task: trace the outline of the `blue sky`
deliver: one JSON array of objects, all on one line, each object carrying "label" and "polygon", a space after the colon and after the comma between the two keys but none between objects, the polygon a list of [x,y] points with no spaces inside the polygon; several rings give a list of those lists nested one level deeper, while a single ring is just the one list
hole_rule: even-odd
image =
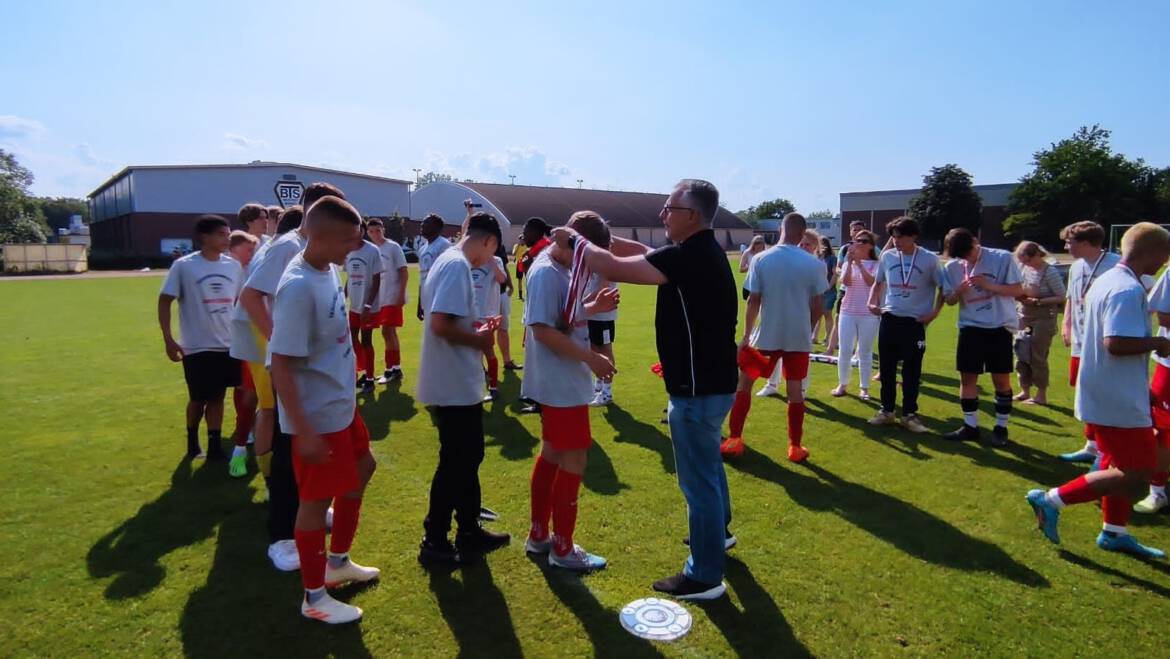
[{"label": "blue sky", "polygon": [[10,3],[1,26],[0,148],[15,152],[37,175],[37,194],[82,196],[124,165],[279,160],[412,179],[415,166],[484,181],[550,184],[664,192],[681,176],[715,181],[732,211],[777,195],[791,198],[801,210],[837,209],[839,192],[916,186],[931,166],[957,162],[982,183],[1013,181],[1028,171],[1032,152],[1093,122],[1111,129],[1116,150],[1160,166],[1170,165],[1169,2],[947,2],[701,3],[273,2],[201,2]]}]

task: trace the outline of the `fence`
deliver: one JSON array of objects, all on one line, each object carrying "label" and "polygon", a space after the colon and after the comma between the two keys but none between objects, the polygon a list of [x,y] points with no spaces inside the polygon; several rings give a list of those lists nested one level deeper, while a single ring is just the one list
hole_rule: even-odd
[{"label": "fence", "polygon": [[9,273],[42,272],[54,272],[69,273],[84,272],[88,270],[86,245],[70,244],[5,244],[3,248],[4,272]]}]

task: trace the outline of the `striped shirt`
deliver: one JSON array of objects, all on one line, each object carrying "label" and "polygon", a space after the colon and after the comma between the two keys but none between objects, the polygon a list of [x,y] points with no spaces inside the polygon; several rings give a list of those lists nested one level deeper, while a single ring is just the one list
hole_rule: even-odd
[{"label": "striped shirt", "polygon": [[[841,306],[840,313],[848,315],[871,315],[867,304],[871,286],[866,283],[862,275],[857,269],[857,265],[862,266],[872,276],[875,272],[879,263],[875,260],[867,260],[857,263],[851,270],[848,265],[842,266],[842,283],[845,291]],[[848,268],[850,272],[850,278],[848,282],[845,281],[845,273]]]}]

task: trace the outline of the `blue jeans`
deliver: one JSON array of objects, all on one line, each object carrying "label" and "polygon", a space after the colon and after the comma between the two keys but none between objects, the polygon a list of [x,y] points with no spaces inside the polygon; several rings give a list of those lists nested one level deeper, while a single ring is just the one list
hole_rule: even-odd
[{"label": "blue jeans", "polygon": [[689,535],[691,552],[682,571],[690,578],[708,584],[722,583],[725,563],[725,531],[731,519],[729,492],[720,447],[722,426],[733,404],[734,394],[687,397],[670,397],[668,416],[679,484],[688,506]]}]

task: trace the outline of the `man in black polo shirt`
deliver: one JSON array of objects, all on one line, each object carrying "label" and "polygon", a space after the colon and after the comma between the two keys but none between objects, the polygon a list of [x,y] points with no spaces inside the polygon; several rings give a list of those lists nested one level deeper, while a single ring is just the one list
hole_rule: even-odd
[{"label": "man in black polo shirt", "polygon": [[[716,599],[724,593],[724,552],[737,541],[727,528],[731,514],[726,476],[719,450],[722,425],[732,405],[738,377],[735,333],[738,311],[738,292],[728,259],[710,227],[718,210],[718,191],[710,182],[691,179],[680,181],[659,213],[672,244],[652,251],[639,243],[614,237],[610,252],[588,245],[585,266],[611,282],[658,285],[655,323],[657,348],[670,403],[668,416],[679,481],[689,509],[689,543],[692,551],[680,573],[654,583],[654,589],[680,599]],[[553,239],[563,246],[574,244],[579,236],[565,227],[553,231]]]}]

